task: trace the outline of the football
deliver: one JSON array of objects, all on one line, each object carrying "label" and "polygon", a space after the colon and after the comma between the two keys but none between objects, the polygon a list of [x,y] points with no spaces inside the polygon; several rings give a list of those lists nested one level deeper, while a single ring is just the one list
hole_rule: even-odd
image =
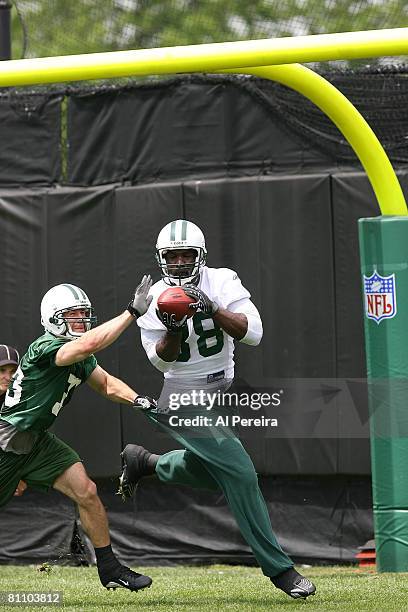
[{"label": "football", "polygon": [[189,319],[195,314],[195,310],[193,308],[189,308],[189,304],[194,303],[196,300],[186,294],[182,287],[171,287],[162,292],[158,299],[157,304],[158,309],[162,313],[175,314],[176,320],[180,321],[186,314]]}]

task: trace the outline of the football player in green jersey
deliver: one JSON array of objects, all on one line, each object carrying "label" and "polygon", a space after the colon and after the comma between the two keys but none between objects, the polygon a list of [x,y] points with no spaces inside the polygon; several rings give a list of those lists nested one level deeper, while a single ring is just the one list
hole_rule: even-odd
[{"label": "football player in green jersey", "polygon": [[45,333],[31,344],[23,356],[9,385],[0,412],[0,507],[11,499],[20,481],[45,491],[52,487],[71,498],[78,506],[82,525],[90,538],[95,549],[99,576],[102,584],[108,588],[124,587],[135,592],[151,585],[151,578],[135,572],[120,564],[111,549],[107,516],[94,483],[88,476],[77,453],[48,430],[63,406],[69,402],[76,387],[86,381],[94,390],[110,400],[144,408],[155,405],[155,400],[140,396],[124,382],[108,373],[99,366],[93,354],[111,345],[131,324],[133,320],[147,311],[151,298],[148,294],[152,283],[150,276],[144,276],[126,310],[116,317],[91,330],[95,320],[89,299],[83,290],[71,284],[60,284],[50,289],[44,296],[41,303],[41,319]]}]

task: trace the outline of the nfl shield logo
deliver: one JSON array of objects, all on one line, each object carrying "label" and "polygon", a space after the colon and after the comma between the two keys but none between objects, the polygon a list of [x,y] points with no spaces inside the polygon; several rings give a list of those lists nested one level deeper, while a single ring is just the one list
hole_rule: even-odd
[{"label": "nfl shield logo", "polygon": [[396,303],[396,297],[395,274],[388,276],[382,276],[375,271],[370,277],[364,275],[365,308],[367,317],[374,320],[379,324],[383,319],[392,318],[396,315],[397,310]]}]

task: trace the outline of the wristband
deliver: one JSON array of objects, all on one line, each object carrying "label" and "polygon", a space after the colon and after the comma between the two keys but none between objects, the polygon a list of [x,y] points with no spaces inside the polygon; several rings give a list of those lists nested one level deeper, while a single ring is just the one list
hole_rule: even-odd
[{"label": "wristband", "polygon": [[140,316],[140,313],[133,307],[132,302],[133,301],[130,301],[127,307],[128,312],[136,319]]}]

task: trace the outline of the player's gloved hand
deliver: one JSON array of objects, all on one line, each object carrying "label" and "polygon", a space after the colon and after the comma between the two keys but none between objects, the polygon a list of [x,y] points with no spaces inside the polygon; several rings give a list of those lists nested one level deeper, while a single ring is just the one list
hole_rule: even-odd
[{"label": "player's gloved hand", "polygon": [[157,401],[153,398],[146,396],[142,396],[138,395],[135,399],[133,403],[133,407],[137,409],[146,410],[157,408]]},{"label": "player's gloved hand", "polygon": [[152,280],[150,275],[144,275],[139,285],[136,287],[134,296],[127,306],[127,310],[136,318],[145,314],[152,300],[152,296],[149,296],[148,294],[152,285]]},{"label": "player's gloved hand", "polygon": [[156,314],[159,319],[167,329],[168,332],[174,334],[181,332],[183,327],[186,322],[188,318],[186,314],[181,320],[176,320],[175,314],[170,314],[166,312],[162,313],[158,310],[160,309],[156,309]]},{"label": "player's gloved hand", "polygon": [[203,313],[212,315],[216,313],[219,308],[218,304],[210,299],[207,294],[193,284],[183,284],[183,289],[188,296],[193,298],[197,300],[196,302],[190,305],[191,308],[202,311]]}]

